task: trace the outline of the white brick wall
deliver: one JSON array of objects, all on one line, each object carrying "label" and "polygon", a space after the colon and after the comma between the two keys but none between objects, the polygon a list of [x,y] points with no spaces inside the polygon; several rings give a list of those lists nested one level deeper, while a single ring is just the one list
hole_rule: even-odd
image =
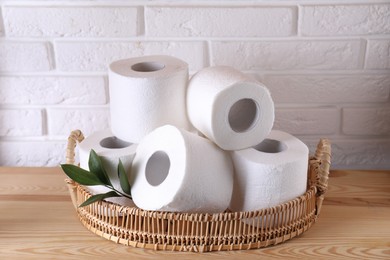
[{"label": "white brick wall", "polygon": [[[296,30],[297,15],[296,14],[296,7],[281,7],[277,8],[267,7],[255,7],[251,6],[241,7],[198,7],[194,6],[184,7],[149,7],[145,9],[146,29],[146,35],[151,37],[155,36],[162,37],[251,37],[274,36],[289,36],[295,34]],[[236,21],[239,16],[240,18],[239,22]]]},{"label": "white brick wall", "polygon": [[59,104],[75,105],[79,104],[92,105],[106,104],[108,98],[106,95],[106,81],[104,77],[100,76],[93,77],[89,76],[10,76],[0,76],[0,104],[34,105]]},{"label": "white brick wall", "polygon": [[34,42],[28,41],[24,42],[11,40],[4,40],[0,39],[0,72],[29,72],[48,71],[52,69],[51,61],[52,59],[50,53],[51,48],[50,43],[46,42]]},{"label": "white brick wall", "polygon": [[335,108],[331,107],[327,108],[307,107],[305,108],[277,108],[275,115],[274,129],[281,130],[285,131],[294,135],[319,135],[328,136],[337,133],[340,119],[340,112]]},{"label": "white brick wall", "polygon": [[390,33],[390,4],[374,4],[346,5],[337,5],[302,6],[302,26],[301,31],[304,36],[332,36],[337,35],[341,36],[352,35],[388,34]]},{"label": "white brick wall", "polygon": [[48,140],[42,141],[32,141],[24,140],[22,141],[0,141],[1,161],[1,165],[24,166],[57,166],[59,162],[64,162],[64,152],[66,148],[66,141],[63,140],[59,141]]},{"label": "white brick wall", "polygon": [[[367,55],[366,64],[366,68],[369,69],[390,69],[390,40],[388,39],[384,39],[376,40],[378,39],[373,39],[368,41]],[[390,20],[389,18],[389,22],[390,24]]]},{"label": "white brick wall", "polygon": [[281,40],[277,41],[217,41],[212,43],[211,48],[212,55],[211,60],[213,65],[226,65],[233,66],[242,70],[253,70],[257,71],[262,70],[305,70],[358,69],[362,67],[361,49],[363,48],[363,42],[360,40]]},{"label": "white brick wall", "polygon": [[13,7],[9,7],[5,6],[3,12],[4,20],[6,21],[5,26],[6,35],[10,37],[109,37],[129,37],[137,35],[138,23],[137,11],[136,7],[95,7],[91,6],[71,7],[54,7],[50,6],[46,7],[38,7],[40,6],[28,7],[21,6]]},{"label": "white brick wall", "polygon": [[40,136],[43,134],[42,125],[42,111],[39,109],[20,109],[4,109],[0,110],[0,122],[3,122],[0,126],[0,136]]},{"label": "white brick wall", "polygon": [[[388,165],[390,156],[390,141],[386,137],[381,139],[379,138],[346,139],[338,140],[332,142],[332,162],[333,168],[371,169],[376,169],[380,168],[389,169]],[[318,141],[317,139],[303,137],[302,140],[314,151]]]},{"label": "white brick wall", "polygon": [[87,136],[95,131],[104,130],[110,127],[109,122],[109,108],[53,108],[47,110],[48,132],[50,135],[65,136],[69,134],[72,130],[77,129],[82,129],[83,133]]},{"label": "white brick wall", "polygon": [[112,61],[125,58],[136,56],[159,54],[163,53],[167,55],[171,55],[184,60],[189,64],[191,70],[197,70],[202,68],[205,64],[204,58],[205,44],[200,41],[139,41],[130,41],[117,40],[108,42],[96,41],[55,41],[56,59],[57,65],[59,70],[76,72],[83,71],[99,71],[106,72],[108,66]]},{"label": "white brick wall", "polygon": [[379,107],[370,108],[353,107],[349,108],[343,108],[343,132],[350,135],[370,135],[379,136],[388,135],[390,132],[390,107]]},{"label": "white brick wall", "polygon": [[280,74],[275,75],[271,74],[263,77],[263,82],[271,91],[274,102],[279,103],[303,103],[320,104],[325,103],[329,104],[362,103],[388,102],[390,91],[390,76],[382,74],[349,74],[345,73],[340,75],[338,74],[318,74],[318,71],[315,75],[307,74],[290,74],[286,75]]},{"label": "white brick wall", "polygon": [[390,2],[386,0],[332,0],[236,1],[226,0],[216,1],[194,0],[185,1],[147,0],[132,1],[122,0],[62,1],[15,0],[0,2],[0,165],[23,166],[55,166],[65,159],[66,137],[72,129],[79,128],[87,135],[95,131],[110,127],[107,66],[113,60],[136,56],[155,54],[173,55],[188,62],[192,74],[208,65],[230,65],[256,77],[269,87],[276,106],[276,119],[274,128],[292,133],[308,144],[313,151],[320,137],[329,137],[333,144],[333,168],[390,169]]}]

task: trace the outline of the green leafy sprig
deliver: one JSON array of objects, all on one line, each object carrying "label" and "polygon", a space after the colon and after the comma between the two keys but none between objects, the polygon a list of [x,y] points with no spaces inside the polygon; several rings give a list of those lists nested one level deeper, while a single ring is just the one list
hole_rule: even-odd
[{"label": "green leafy sprig", "polygon": [[109,177],[104,167],[101,159],[96,153],[92,148],[90,154],[88,163],[90,171],[85,170],[79,167],[72,164],[61,164],[61,167],[64,172],[69,178],[78,183],[85,186],[94,186],[98,185],[105,186],[112,191],[102,194],[93,195],[80,205],[79,207],[83,207],[95,202],[108,198],[115,197],[124,197],[132,199],[131,194],[131,189],[126,172],[122,163],[120,159],[117,169],[117,172],[121,188],[122,188],[123,192],[118,190],[113,186]]}]

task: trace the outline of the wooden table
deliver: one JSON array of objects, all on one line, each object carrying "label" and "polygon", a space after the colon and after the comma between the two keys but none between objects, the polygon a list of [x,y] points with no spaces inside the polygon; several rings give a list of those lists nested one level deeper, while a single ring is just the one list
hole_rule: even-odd
[{"label": "wooden table", "polygon": [[230,258],[234,259],[267,258],[278,259],[308,258],[315,259],[390,259],[390,171],[332,171],[330,175],[329,190],[326,194],[320,217],[317,223],[310,229],[300,236],[284,243],[271,247],[246,251],[216,252],[200,254],[194,253],[157,251],[129,247],[117,244],[97,236],[86,229],[78,220],[64,181],[65,176],[59,168],[10,168],[0,167],[0,259],[136,259],[141,258],[182,259],[203,258],[222,259]]}]

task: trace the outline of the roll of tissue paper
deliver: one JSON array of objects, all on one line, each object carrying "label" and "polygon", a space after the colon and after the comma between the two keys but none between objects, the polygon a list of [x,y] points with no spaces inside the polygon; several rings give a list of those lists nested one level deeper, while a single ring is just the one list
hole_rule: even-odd
[{"label": "roll of tissue paper", "polygon": [[231,159],[228,153],[220,149],[210,141],[195,134],[172,126],[167,125],[157,129],[144,138],[138,146],[132,167],[132,176],[130,181],[134,203],[142,209],[163,211],[180,212],[217,213],[226,210],[230,202],[233,186],[233,167]]},{"label": "roll of tissue paper", "polygon": [[231,67],[221,66],[216,66],[203,69],[194,75],[190,80],[187,92],[187,113],[192,125],[220,147],[225,150],[237,150],[250,147],[259,143],[268,135],[272,128],[274,120],[274,104],[268,89],[262,84]]},{"label": "roll of tissue paper", "polygon": [[280,131],[272,130],[265,140],[254,147],[238,151],[231,152],[233,162],[235,170],[232,200],[229,208],[234,211],[251,211],[274,206],[288,201],[306,193],[308,166],[308,159],[309,153],[308,148],[305,144],[295,137],[287,133]]},{"label": "roll of tissue paper", "polygon": [[162,125],[169,124],[186,129],[190,127],[186,112],[185,102],[188,79],[188,64],[178,59],[168,56],[145,56],[143,57],[133,58],[116,61],[110,64],[109,69],[109,91],[110,97],[111,129],[114,135],[123,140],[134,143],[138,143],[147,134]]},{"label": "roll of tissue paper", "polygon": [[[103,131],[95,132],[86,138],[80,143],[79,148],[80,167],[86,170],[89,170],[88,162],[91,149],[93,149],[101,158],[103,165],[106,170],[111,182],[116,189],[123,191],[120,186],[117,170],[119,159],[121,160],[130,180],[130,171],[137,145],[119,139],[113,136],[110,130],[105,130]],[[122,205],[134,206],[133,201],[124,197],[107,198],[106,200]],[[99,194],[112,191],[103,186],[88,186],[87,189],[93,194]]]}]

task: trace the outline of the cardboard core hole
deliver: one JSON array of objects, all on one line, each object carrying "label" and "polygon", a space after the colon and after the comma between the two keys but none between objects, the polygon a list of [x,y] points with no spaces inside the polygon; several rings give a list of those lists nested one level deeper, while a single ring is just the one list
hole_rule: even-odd
[{"label": "cardboard core hole", "polygon": [[145,175],[146,179],[150,185],[154,186],[158,186],[159,185],[165,180],[168,175],[170,167],[170,160],[168,156],[165,152],[161,151],[156,151],[156,152],[152,154],[152,156],[148,159],[145,170]]},{"label": "cardboard core hole", "polygon": [[239,133],[241,132],[245,132],[249,130],[257,123],[259,115],[259,108],[256,102],[252,99],[245,98],[237,101],[233,105],[229,110],[228,119],[229,124],[232,130]]},{"label": "cardboard core hole", "polygon": [[119,149],[127,147],[131,145],[132,143],[127,142],[120,139],[114,136],[110,137],[107,137],[101,140],[100,142],[100,146],[104,147],[102,148],[115,149]]},{"label": "cardboard core hole", "polygon": [[164,64],[157,62],[140,62],[142,63],[138,63],[131,66],[131,69],[138,72],[151,72],[160,70],[164,68],[165,66]]},{"label": "cardboard core hole", "polygon": [[283,143],[277,140],[271,139],[265,139],[259,144],[253,147],[255,149],[258,151],[266,153],[278,153],[283,151],[287,149],[287,146]]}]

